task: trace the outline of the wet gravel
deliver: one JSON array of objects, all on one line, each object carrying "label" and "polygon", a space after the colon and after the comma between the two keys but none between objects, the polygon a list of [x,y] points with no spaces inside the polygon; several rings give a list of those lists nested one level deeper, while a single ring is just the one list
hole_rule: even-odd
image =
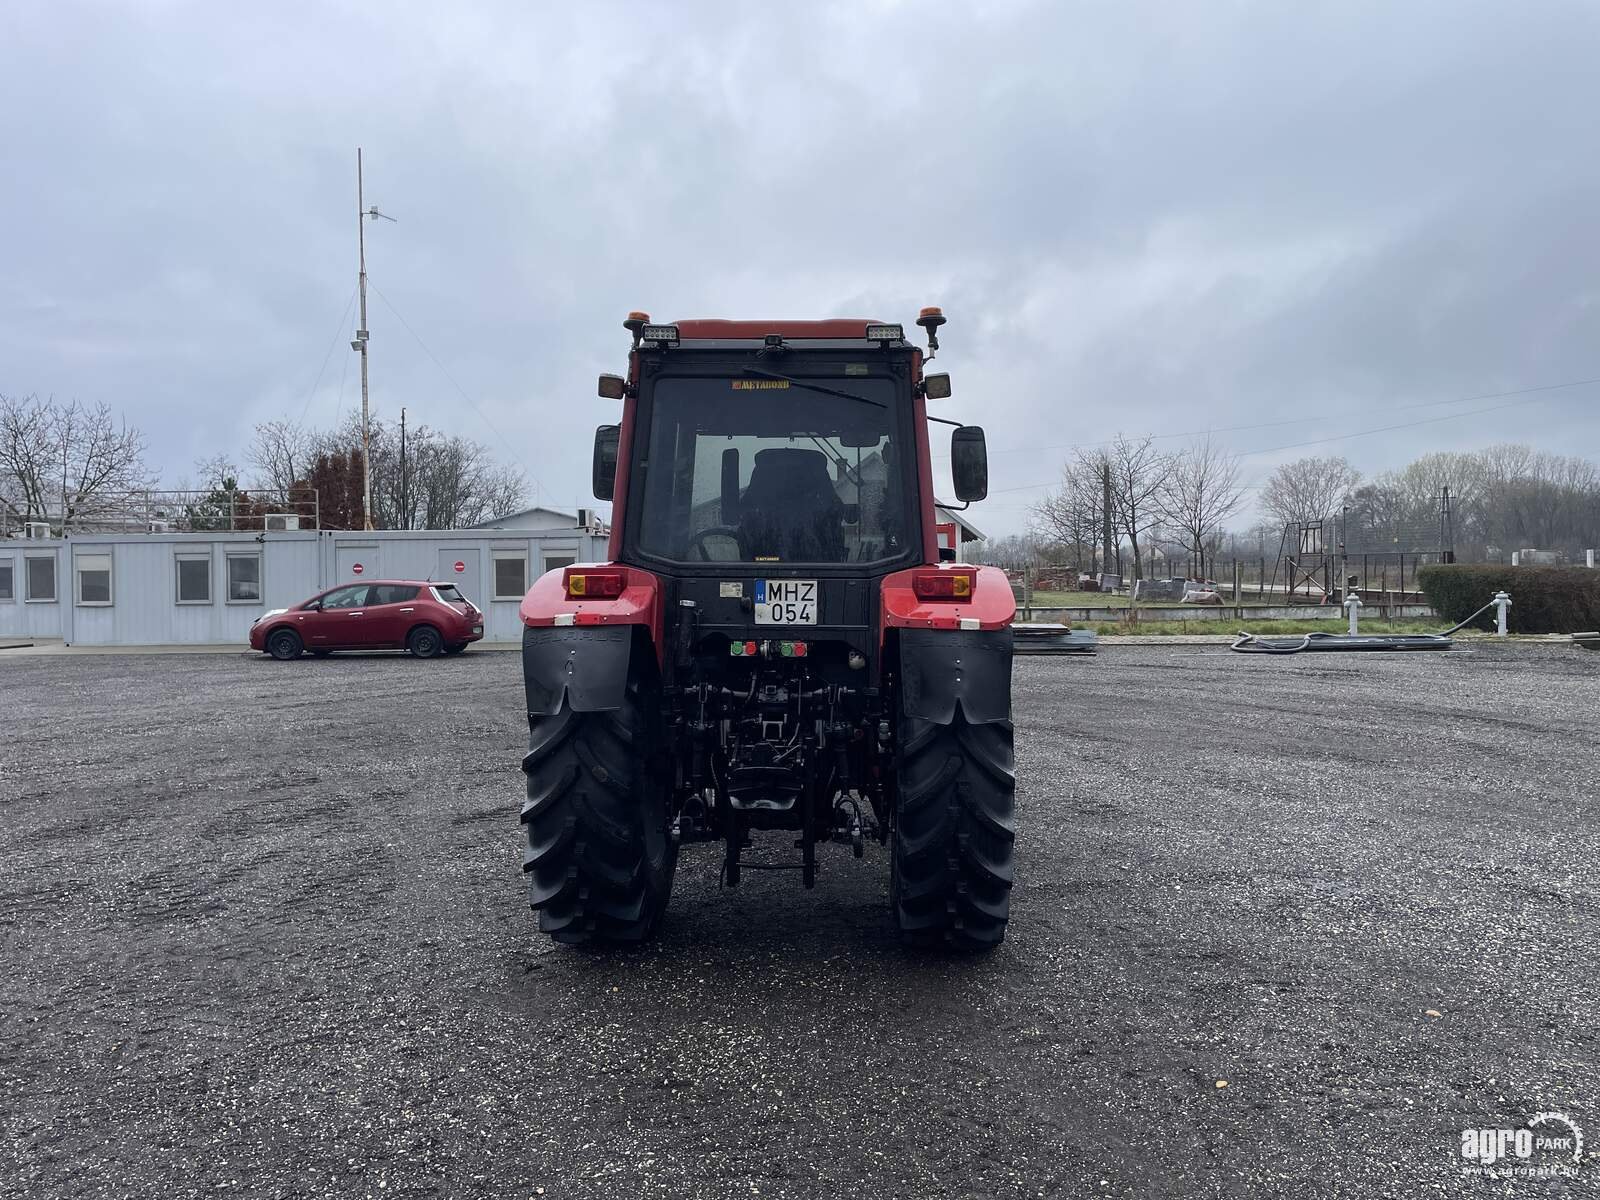
[{"label": "wet gravel", "polygon": [[1518,1125],[1538,1110],[1566,1111],[1600,1144],[1596,764],[1600,759],[1600,655],[1492,646],[1452,655],[1242,658],[1211,647],[1110,648],[1093,660],[1022,659],[1017,666],[1019,879],[1009,940],[990,957],[954,960],[902,951],[889,928],[885,854],[830,847],[814,892],[789,873],[754,873],[737,892],[718,891],[716,848],[687,848],[662,940],[642,953],[607,955],[543,945],[524,904],[516,823],[523,728],[516,656],[483,652],[434,663],[384,656],[289,663],[219,656],[0,657],[0,1194],[41,1196],[1271,1196],[1600,1194],[1600,1161],[1566,1179],[1496,1180],[1462,1174],[1461,1129]]}]

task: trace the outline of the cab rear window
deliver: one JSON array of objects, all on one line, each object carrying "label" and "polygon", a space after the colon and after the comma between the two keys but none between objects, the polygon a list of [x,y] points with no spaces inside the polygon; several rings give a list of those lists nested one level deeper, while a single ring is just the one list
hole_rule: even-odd
[{"label": "cab rear window", "polygon": [[434,590],[438,598],[445,603],[466,603],[465,598],[454,585],[435,585]]}]

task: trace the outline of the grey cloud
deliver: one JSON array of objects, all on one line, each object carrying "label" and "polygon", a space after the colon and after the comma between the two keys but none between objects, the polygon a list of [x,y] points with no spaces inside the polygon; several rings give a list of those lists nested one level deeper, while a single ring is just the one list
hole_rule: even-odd
[{"label": "grey cloud", "polygon": [[[0,17],[0,140],[15,183],[0,192],[8,258],[0,285],[0,388],[107,400],[147,429],[161,466],[175,476],[194,458],[238,446],[251,422],[281,413],[327,424],[354,402],[353,364],[335,323],[354,285],[353,147],[367,148],[369,196],[401,221],[371,230],[372,279],[487,417],[478,417],[380,298],[372,302],[374,396],[380,408],[487,440],[568,504],[583,496],[587,431],[607,414],[592,377],[622,363],[621,315],[877,315],[906,321],[920,304],[943,303],[952,318],[943,355],[958,384],[949,413],[988,424],[999,488],[1051,480],[1066,441],[1317,416],[1304,425],[1227,436],[1246,451],[1386,424],[1392,406],[1600,374],[1589,327],[1600,251],[1588,233],[1600,180],[1589,149],[1598,12],[1589,5],[1135,5],[846,3],[781,11],[760,6],[435,6],[226,9],[200,5],[10,7]],[[1444,424],[1333,447],[1375,470],[1429,449],[1518,437],[1555,450],[1596,444],[1593,392],[1508,410],[1508,420]],[[975,515],[998,532],[1017,527],[1033,492],[1001,492]],[[1249,461],[1263,475],[1283,455]]]}]

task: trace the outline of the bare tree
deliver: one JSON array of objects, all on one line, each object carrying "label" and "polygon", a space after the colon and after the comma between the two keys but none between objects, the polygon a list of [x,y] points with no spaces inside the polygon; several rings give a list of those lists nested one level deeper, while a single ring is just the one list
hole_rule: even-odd
[{"label": "bare tree", "polygon": [[528,487],[522,469],[497,464],[483,445],[460,437],[445,437],[421,428],[411,475],[418,509],[415,516],[423,528],[446,528],[470,526],[518,509],[525,501]]},{"label": "bare tree", "polygon": [[19,399],[0,396],[0,498],[25,521],[46,520],[51,511],[53,449],[52,444],[50,406],[34,397]]},{"label": "bare tree", "polygon": [[1037,540],[1058,545],[1080,571],[1094,566],[1096,546],[1100,537],[1103,506],[1101,458],[1086,456],[1080,452],[1063,465],[1060,486],[1048,492],[1033,507],[1031,521]]},{"label": "bare tree", "polygon": [[1150,437],[1134,440],[1119,434],[1103,458],[1110,468],[1112,507],[1116,525],[1128,540],[1133,560],[1133,576],[1135,580],[1143,578],[1143,562],[1140,540],[1160,525],[1161,514],[1157,498],[1161,493],[1169,466],[1167,457],[1156,450]]},{"label": "bare tree", "polygon": [[1486,541],[1505,551],[1522,548],[1554,549],[1574,554],[1600,541],[1600,469],[1592,461],[1578,457],[1537,452],[1523,445],[1496,445],[1479,454],[1484,473],[1482,498],[1469,517]]},{"label": "bare tree", "polygon": [[1277,467],[1264,486],[1260,498],[1261,508],[1276,519],[1280,527],[1292,523],[1322,520],[1338,511],[1361,481],[1361,474],[1344,457],[1308,457]]},{"label": "bare tree", "polygon": [[28,520],[49,522],[64,534],[93,518],[126,506],[130,493],[150,487],[152,480],[144,464],[145,443],[141,432],[114,417],[106,404],[90,406],[74,400],[69,402],[0,396],[0,494]]},{"label": "bare tree", "polygon": [[[469,439],[447,435],[423,425],[408,427],[403,458],[398,428],[374,417],[369,424],[369,441],[373,523],[379,528],[425,529],[464,528],[516,510],[525,504],[529,486],[522,469],[498,463],[486,446]],[[315,450],[308,480],[329,494],[318,496],[328,520],[354,527],[360,523],[361,471],[361,430],[359,417],[353,416],[338,428],[314,437]]]},{"label": "bare tree", "polygon": [[1201,576],[1205,577],[1208,546],[1215,542],[1225,521],[1239,509],[1242,498],[1240,456],[1217,445],[1208,435],[1168,460],[1154,498],[1155,506],[1164,520],[1185,539],[1185,548]]},{"label": "bare tree", "polygon": [[1040,544],[1037,538],[1029,534],[1012,534],[987,539],[979,543],[972,552],[969,561],[1012,567],[1037,564],[1043,560],[1048,548]]},{"label": "bare tree", "polygon": [[322,440],[314,432],[288,420],[275,420],[256,425],[251,442],[245,453],[245,460],[255,472],[250,484],[256,492],[286,505],[296,486],[303,484],[319,451],[327,448],[319,444]]}]

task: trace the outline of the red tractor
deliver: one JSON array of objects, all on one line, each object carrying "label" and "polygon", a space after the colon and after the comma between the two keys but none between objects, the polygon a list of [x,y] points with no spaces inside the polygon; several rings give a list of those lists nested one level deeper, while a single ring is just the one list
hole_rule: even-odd
[{"label": "red tractor", "polygon": [[[621,421],[596,430],[593,493],[614,503],[608,562],[557,568],[536,581],[520,606],[529,726],[524,867],[541,930],[560,942],[638,942],[654,935],[668,902],[682,844],[721,842],[723,883],[736,887],[744,870],[793,868],[813,887],[819,843],[848,843],[860,859],[866,836],[890,845],[892,905],[899,928],[910,942],[984,950],[1003,939],[1013,878],[1012,591],[1002,570],[959,564],[938,535],[925,401],[950,396],[949,376],[924,373],[945,317],[934,307],[921,312],[930,354],[910,345],[901,326],[864,320],[784,321],[692,320],[666,326],[634,312],[628,376],[601,375],[600,396],[622,402]],[[954,504],[983,499],[988,487],[983,429],[957,425],[950,440]],[[798,855],[747,859],[756,832],[783,831]]]}]

